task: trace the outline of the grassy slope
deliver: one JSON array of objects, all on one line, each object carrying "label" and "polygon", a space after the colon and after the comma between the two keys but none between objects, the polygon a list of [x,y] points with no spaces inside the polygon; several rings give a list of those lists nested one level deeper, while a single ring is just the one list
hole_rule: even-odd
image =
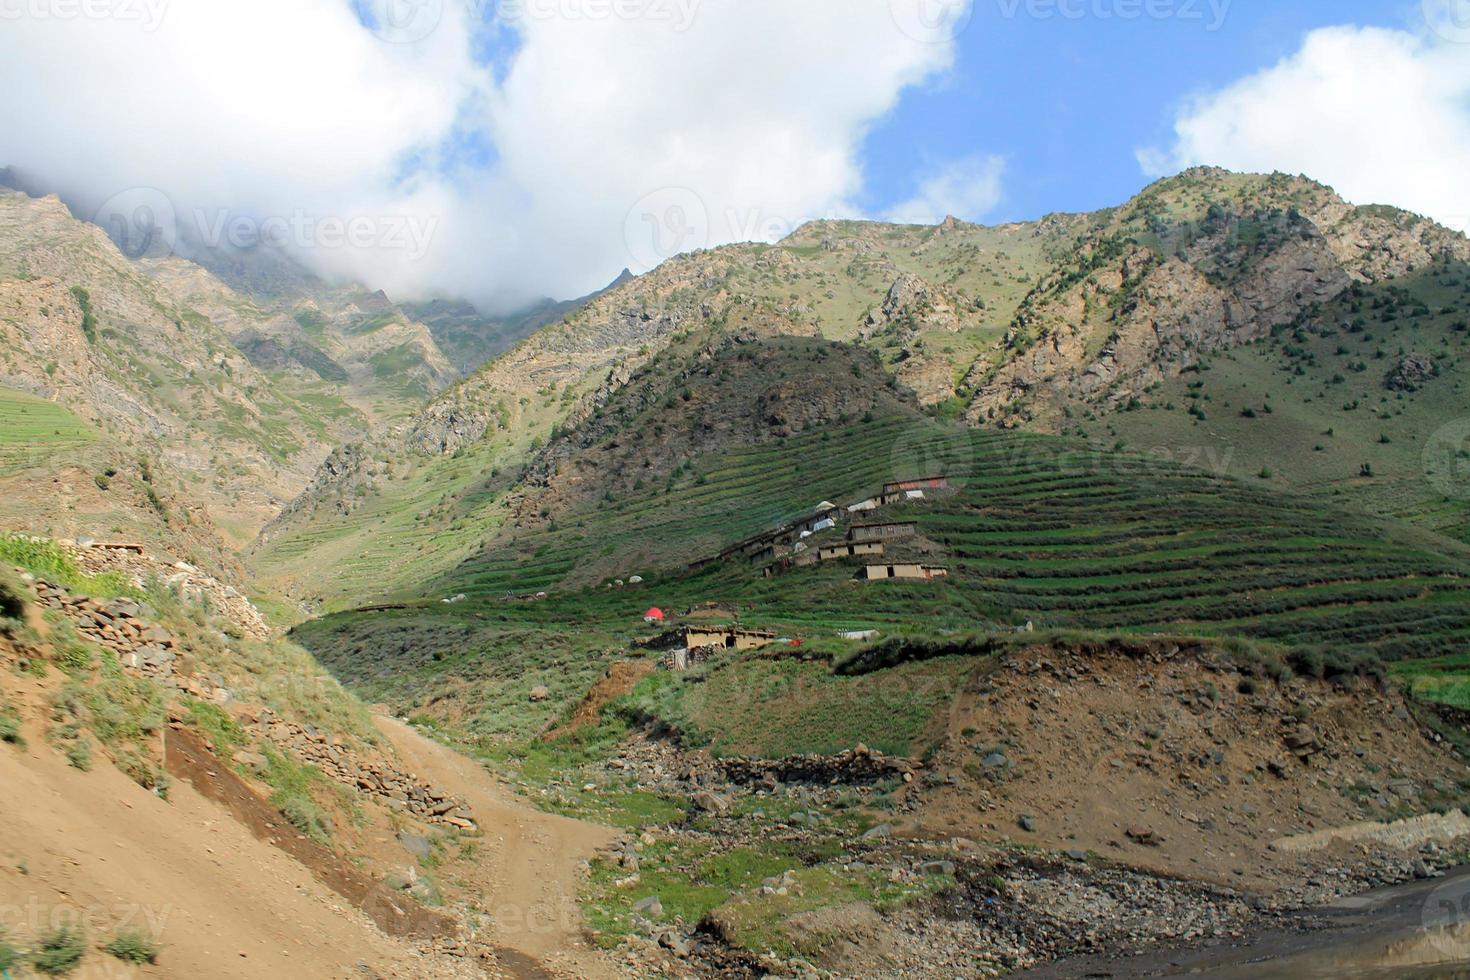
[{"label": "grassy slope", "polygon": [[53,462],[56,457],[91,445],[98,439],[95,430],[84,421],[61,405],[23,393],[0,388],[0,473],[10,473],[44,462]]},{"label": "grassy slope", "polygon": [[[1263,482],[1333,498],[1338,505],[1391,515],[1470,542],[1470,486],[1461,478],[1435,481],[1425,472],[1431,436],[1445,425],[1470,417],[1470,333],[1465,328],[1470,300],[1470,267],[1442,266],[1389,285],[1369,286],[1328,306],[1314,325],[1280,330],[1273,338],[1209,359],[1208,369],[1162,383],[1138,410],[1078,420],[1074,429],[1098,437],[1114,435],[1133,447],[1244,478],[1259,479],[1264,470],[1271,475]],[[1383,382],[1402,352],[1429,354],[1442,372],[1415,392],[1393,392]],[[1205,413],[1203,421],[1188,412],[1195,404]],[[1364,463],[1371,467],[1372,477],[1361,476]]]},{"label": "grassy slope", "polygon": [[[481,474],[514,471],[607,378],[610,365],[644,365],[689,333],[752,322],[859,344],[878,353],[885,369],[913,381],[950,374],[957,394],[928,408],[940,419],[962,412],[989,370],[1024,351],[1003,339],[1075,314],[1091,355],[1104,343],[1133,283],[1112,294],[1035,309],[1039,296],[1061,295],[1105,270],[1113,247],[1188,258],[1208,276],[1240,276],[1290,237],[1291,208],[1319,216],[1325,234],[1408,234],[1416,219],[1381,209],[1352,209],[1321,185],[1295,178],[1197,171],[1153,185],[1124,207],[1009,226],[891,226],[862,222],[815,222],[778,245],[739,245],[677,258],[651,274],[616,288],[506,355],[516,372],[482,372],[465,385],[470,401],[499,406],[510,421],[488,442],[465,451]],[[1160,452],[1170,459],[1253,479],[1269,468],[1274,485],[1333,496],[1338,507],[1387,514],[1461,537],[1470,531],[1463,503],[1442,498],[1415,466],[1427,434],[1467,414],[1460,372],[1466,335],[1452,330],[1465,305],[1463,269],[1426,270],[1392,284],[1432,311],[1340,339],[1338,323],[1380,316],[1380,286],[1316,312],[1302,342],[1291,336],[1210,358],[1212,372],[1161,382],[1142,401],[1143,411],[1111,413],[1095,405],[1074,404],[1067,430]],[[413,478],[384,485],[361,527],[326,506],[306,516],[256,555],[256,568],[273,584],[309,593],[327,610],[438,586],[461,563],[492,543],[499,557],[473,561],[472,586],[535,589],[562,576],[574,551],[563,551],[560,573],[521,535],[510,549],[498,538],[508,485],[469,478],[455,460],[412,462]],[[923,312],[872,333],[867,323],[896,279],[909,273],[920,277],[960,314],[955,331],[928,326]],[[1385,362],[1373,358],[1380,345],[1392,359],[1400,346],[1434,353],[1449,373],[1424,390],[1380,403]],[[1227,255],[1201,255],[1213,212],[1228,215]],[[1246,396],[1276,411],[1250,425],[1236,416]],[[1187,414],[1193,392],[1209,398],[1204,424]],[[1321,432],[1336,425],[1339,434],[1323,453],[1312,453]],[[1343,371],[1343,362],[1367,358],[1366,373]],[[1360,405],[1355,414],[1340,411],[1350,389]],[[1374,481],[1358,479],[1364,462],[1374,465]],[[1287,348],[1315,351],[1315,360],[1288,353]],[[628,572],[646,559],[630,551]],[[1335,355],[1339,342],[1352,349],[1353,357]],[[396,467],[410,453],[389,453]],[[1041,320],[1017,318],[1027,308]],[[1383,407],[1393,416],[1375,425]],[[1188,388],[1203,377],[1203,393]]]},{"label": "grassy slope", "polygon": [[[918,521],[924,536],[948,552],[953,578],[935,583],[857,583],[851,566],[833,563],[766,580],[757,568],[738,561],[691,573],[678,565],[707,530],[698,500],[714,483],[682,489],[659,506],[665,520],[655,535],[670,557],[663,569],[638,569],[649,580],[637,587],[556,590],[542,602],[496,598],[507,582],[552,582],[594,541],[633,531],[636,514],[601,526],[595,538],[573,526],[551,531],[525,564],[476,565],[461,585],[482,596],[453,606],[432,601],[397,611],[340,614],[303,626],[298,635],[334,673],[369,696],[408,710],[434,702],[433,714],[466,732],[498,739],[524,737],[556,718],[644,628],[637,618],[649,604],[677,611],[710,599],[742,605],[744,622],[834,647],[837,630],[871,626],[892,635],[1007,630],[1030,621],[1037,627],[1246,637],[1313,656],[1377,655],[1393,661],[1458,653],[1470,635],[1470,559],[1453,543],[1330,509],[1313,500],[1129,454],[1115,454],[1056,437],[976,432],[966,461],[952,472],[964,486],[951,496],[894,509],[883,516]],[[865,427],[844,476],[848,490],[796,476],[794,466],[846,441],[807,435],[751,460],[743,500],[778,501],[825,497],[851,501],[893,474],[885,467],[902,428]],[[736,733],[717,737],[732,749],[819,743],[775,735],[762,744]],[[532,705],[526,695],[538,683],[550,687],[552,699]],[[884,726],[867,735],[899,739],[910,728]],[[713,728],[696,704],[687,709],[694,728]],[[758,520],[754,512],[727,528],[737,536]]]}]

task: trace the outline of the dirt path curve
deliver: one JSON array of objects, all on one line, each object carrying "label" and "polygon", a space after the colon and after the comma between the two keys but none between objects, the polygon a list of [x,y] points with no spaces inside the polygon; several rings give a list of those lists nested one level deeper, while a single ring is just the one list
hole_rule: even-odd
[{"label": "dirt path curve", "polygon": [[559,977],[608,978],[617,976],[611,960],[588,945],[582,935],[583,925],[576,899],[581,880],[579,865],[618,835],[610,828],[540,812],[521,800],[479,764],[423,736],[401,722],[381,716],[374,720],[407,769],[468,803],[486,837],[470,874],[485,895],[495,943],[525,954]]}]

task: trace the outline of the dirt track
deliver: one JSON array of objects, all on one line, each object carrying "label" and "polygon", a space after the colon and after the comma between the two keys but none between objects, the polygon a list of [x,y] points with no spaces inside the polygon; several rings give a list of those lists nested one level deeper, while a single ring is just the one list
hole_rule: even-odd
[{"label": "dirt track", "polygon": [[493,942],[526,955],[557,976],[597,978],[615,976],[609,960],[585,943],[576,896],[581,883],[580,865],[617,835],[613,829],[540,812],[521,801],[475,762],[424,737],[400,722],[378,717],[377,726],[394,747],[406,769],[468,802],[486,836],[473,865],[463,870],[486,899]]},{"label": "dirt track", "polygon": [[[482,895],[501,973],[488,964],[418,952],[412,940],[389,937],[344,894],[344,884],[281,846],[284,839],[253,826],[223,801],[200,792],[183,771],[164,802],[100,758],[89,773],[74,769],[48,744],[39,722],[25,725],[26,747],[0,745],[0,930],[24,948],[61,922],[82,921],[92,948],[74,977],[358,978],[438,978],[508,976],[530,980],[548,977],[613,977],[611,961],[585,944],[576,897],[583,862],[615,835],[614,830],[537,812],[495,781],[483,768],[392,720],[379,719],[380,728],[401,754],[404,765],[469,802],[486,834],[472,861],[460,861],[452,872]],[[98,948],[123,928],[143,931],[163,947],[158,964],[141,969],[125,966]],[[6,693],[34,720],[45,695],[39,684],[21,678]],[[192,759],[210,789],[221,773],[207,759]],[[445,917],[424,909],[433,922]]]}]

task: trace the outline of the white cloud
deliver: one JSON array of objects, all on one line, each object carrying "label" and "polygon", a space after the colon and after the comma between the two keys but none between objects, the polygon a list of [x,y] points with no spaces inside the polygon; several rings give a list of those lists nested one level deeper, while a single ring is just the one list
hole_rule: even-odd
[{"label": "white cloud", "polygon": [[[257,217],[414,217],[436,229],[426,257],[380,247],[301,247],[298,254],[322,272],[358,278],[404,296],[440,290],[501,303],[538,294],[571,295],[600,285],[643,252],[624,241],[630,211],[649,194],[667,188],[702,207],[709,220],[685,245],[778,236],[808,217],[847,212],[862,183],[859,149],[867,128],[892,109],[903,91],[948,68],[954,46],[914,38],[895,23],[888,0],[655,0],[607,4],[522,0],[515,25],[501,25],[519,44],[507,64],[475,63],[476,17],[488,0],[445,0],[443,21],[415,44],[387,44],[361,25],[343,0],[116,0],[97,9],[157,9],[156,25],[119,17],[64,19],[26,15],[60,0],[0,0],[0,89],[0,162],[93,205],[138,185],[162,190],[187,222],[196,209],[227,209]],[[492,147],[489,161],[466,165],[452,150],[467,131]]]},{"label": "white cloud", "polygon": [[978,220],[1000,203],[1005,160],[998,156],[975,156],[953,162],[922,181],[916,196],[889,209],[884,216],[885,220],[907,224],[936,224],[949,215],[972,221]]},{"label": "white cloud", "polygon": [[1172,147],[1139,151],[1140,164],[1155,176],[1196,164],[1211,164],[1238,170],[1300,172],[1332,185],[1354,203],[1387,203],[1415,211],[1462,229],[1470,229],[1470,70],[1470,47],[1434,37],[1381,29],[1338,27],[1309,32],[1299,51],[1273,67],[1190,101],[1178,115]]}]

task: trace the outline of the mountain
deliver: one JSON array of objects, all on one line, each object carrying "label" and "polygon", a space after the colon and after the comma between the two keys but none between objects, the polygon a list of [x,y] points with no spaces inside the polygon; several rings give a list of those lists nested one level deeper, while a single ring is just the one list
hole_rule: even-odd
[{"label": "mountain", "polygon": [[[1470,257],[1464,237],[1394,209],[1352,206],[1306,178],[1196,170],[1156,184],[1119,208],[999,226],[816,221],[776,245],[737,244],[681,256],[584,299],[495,318],[454,300],[404,305],[366,287],[327,284],[264,251],[132,260],[53,198],[0,197],[0,526],[79,542],[0,533],[0,656],[19,680],[0,696],[0,773],[27,792],[0,796],[16,855],[0,872],[6,894],[59,903],[71,891],[171,893],[198,917],[228,918],[225,959],[268,972],[341,972],[335,949],[386,975],[746,976],[1157,973],[1187,961],[1241,966],[1289,951],[1317,966],[1344,950],[1360,965],[1425,951],[1422,897],[1469,855],[1470,515],[1463,490]],[[220,937],[173,930],[154,949],[164,973],[219,973]],[[60,941],[0,934],[0,958]],[[98,957],[115,947],[111,932],[69,942]],[[244,593],[296,626],[282,638]],[[1347,899],[1352,924],[1322,908]]]},{"label": "mountain", "polygon": [[[266,303],[236,291],[206,269],[181,257],[129,259],[96,226],[77,220],[60,200],[0,190],[0,329],[4,339],[0,383],[16,413],[7,419],[9,464],[0,476],[9,488],[9,526],[75,537],[137,537],[219,570],[238,569],[239,550],[303,488],[331,448],[408,415],[457,376],[425,326],[409,319],[380,294],[313,284],[311,292],[277,297]],[[24,427],[21,415],[54,413],[88,433],[84,441],[50,440]]]},{"label": "mountain", "polygon": [[[526,527],[528,509],[557,513],[555,466],[581,463],[605,431],[604,413],[622,396],[651,402],[707,387],[685,349],[714,352],[741,335],[820,338],[875,354],[862,371],[894,382],[931,418],[1079,436],[1313,493],[1463,537],[1470,533],[1470,509],[1424,474],[1418,450],[1433,431],[1470,411],[1460,372],[1467,338],[1458,309],[1470,246],[1464,236],[1400,211],[1351,205],[1306,178],[1200,169],[1155,184],[1125,206],[1089,215],[1054,215],[1033,223],[985,227],[949,219],[934,228],[826,221],[807,224],[779,245],[734,245],[677,257],[644,276],[614,286],[448,390],[397,431],[337,452],[309,489],[263,535],[255,566],[281,589],[320,579],[313,564],[321,558],[390,572],[370,576],[374,599],[419,587],[485,548],[495,551]],[[697,470],[701,453],[762,440],[756,405],[736,401],[729,422],[676,463]],[[1222,429],[1211,401],[1247,422],[1238,390],[1256,385],[1255,428]],[[1283,393],[1266,410],[1273,358],[1300,409],[1287,435]],[[1315,458],[1301,451],[1307,434],[1340,430],[1345,434]],[[1423,367],[1424,382],[1388,387],[1400,361]],[[349,602],[359,582],[350,571],[323,600]],[[1341,367],[1365,357],[1381,363],[1348,383]]]}]

